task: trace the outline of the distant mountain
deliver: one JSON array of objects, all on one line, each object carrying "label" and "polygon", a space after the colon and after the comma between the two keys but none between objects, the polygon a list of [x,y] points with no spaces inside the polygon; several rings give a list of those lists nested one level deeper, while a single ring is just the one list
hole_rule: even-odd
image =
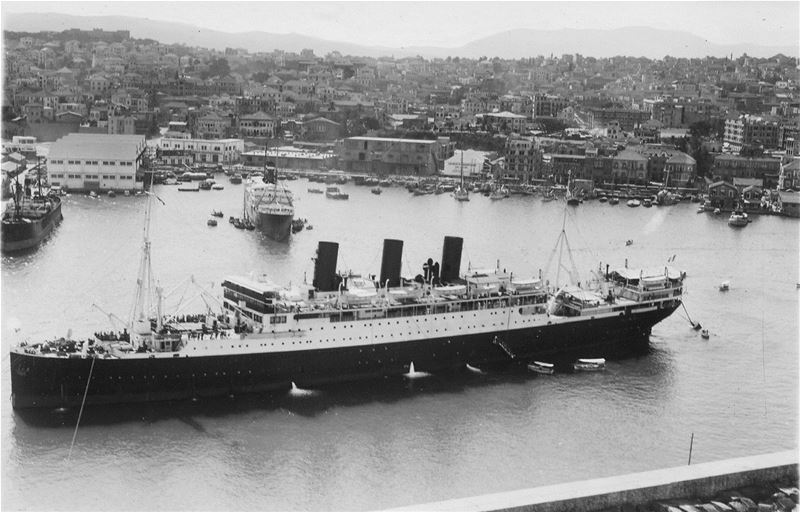
[{"label": "distant mountain", "polygon": [[378,57],[383,56],[465,57],[469,58],[486,57],[518,58],[552,54],[579,53],[585,56],[604,57],[622,55],[661,58],[667,55],[675,57],[692,57],[738,55],[744,53],[758,57],[770,57],[779,53],[791,56],[799,56],[798,47],[772,47],[746,44],[720,45],[686,32],[640,27],[629,27],[609,30],[589,29],[568,29],[550,30],[516,29],[486,37],[455,48],[431,47],[410,47],[396,48],[369,46],[328,40],[300,34],[278,34],[262,32],[229,33],[197,27],[188,24],[121,16],[76,16],[57,13],[3,13],[3,30],[36,32],[41,31],[60,31],[72,28],[82,29],[129,30],[132,37],[153,39],[166,44],[179,43],[222,50],[227,47],[244,48],[252,52],[279,49],[296,52],[309,47],[319,56],[335,50],[345,55]]}]

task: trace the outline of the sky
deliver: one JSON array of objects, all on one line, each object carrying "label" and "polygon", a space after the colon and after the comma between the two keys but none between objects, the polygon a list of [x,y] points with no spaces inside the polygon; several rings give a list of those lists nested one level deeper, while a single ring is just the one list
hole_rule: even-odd
[{"label": "sky", "polygon": [[628,26],[644,26],[689,32],[719,44],[748,43],[771,46],[798,45],[800,41],[800,1],[769,2],[729,1],[705,2],[574,1],[560,2],[531,1],[485,2],[446,1],[436,2],[387,2],[379,1],[339,2],[207,2],[187,1],[153,2],[99,1],[16,2],[3,0],[0,4],[0,12],[54,12],[76,15],[121,15],[184,23],[229,32],[244,32],[254,30],[277,33],[298,33],[328,39],[368,45],[396,47],[411,46],[431,46],[456,47],[479,38],[516,28],[544,29],[585,28],[611,29]]}]

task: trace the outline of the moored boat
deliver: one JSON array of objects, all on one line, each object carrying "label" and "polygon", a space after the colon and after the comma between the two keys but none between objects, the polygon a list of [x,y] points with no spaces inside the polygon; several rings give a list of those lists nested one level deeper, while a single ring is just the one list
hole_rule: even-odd
[{"label": "moored boat", "polygon": [[349,194],[342,192],[338,186],[327,186],[325,193],[326,197],[330,199],[343,200],[349,199]]},{"label": "moored boat", "polygon": [[533,361],[527,365],[528,369],[536,373],[543,374],[553,374],[555,370],[553,364],[544,362],[537,361]]},{"label": "moored boat", "polygon": [[265,166],[262,176],[252,176],[247,182],[244,192],[243,228],[250,230],[257,229],[270,239],[281,242],[288,241],[291,235],[292,221],[294,217],[293,193],[278,182],[278,170],[267,165],[268,148],[265,148]]},{"label": "moored boat", "polygon": [[576,361],[573,365],[573,369],[577,371],[600,371],[605,370],[606,366],[605,358],[581,358]]},{"label": "moored boat", "polygon": [[728,221],[728,225],[734,227],[744,227],[748,225],[749,221],[748,214],[740,210],[735,210],[737,211],[732,212],[730,216]]},{"label": "moored boat", "polygon": [[630,207],[639,207],[641,203],[638,199],[631,199],[627,201],[627,206]]},{"label": "moored boat", "polygon": [[9,253],[33,248],[39,245],[63,219],[61,210],[62,200],[58,195],[50,194],[27,197],[21,187],[17,187],[17,190],[2,217],[2,252]]}]

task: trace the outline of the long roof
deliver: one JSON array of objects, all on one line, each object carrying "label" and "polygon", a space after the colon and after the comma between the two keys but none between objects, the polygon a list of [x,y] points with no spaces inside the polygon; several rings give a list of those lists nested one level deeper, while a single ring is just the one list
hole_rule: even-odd
[{"label": "long roof", "polygon": [[51,160],[55,158],[75,159],[135,160],[145,143],[145,138],[141,135],[118,135],[73,133],[61,138],[52,144],[48,156]]}]

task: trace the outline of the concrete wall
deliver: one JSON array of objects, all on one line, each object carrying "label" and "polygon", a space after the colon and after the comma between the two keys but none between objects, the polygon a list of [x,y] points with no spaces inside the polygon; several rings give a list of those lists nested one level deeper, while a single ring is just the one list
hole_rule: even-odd
[{"label": "concrete wall", "polygon": [[782,480],[790,480],[796,483],[798,478],[798,451],[791,450],[776,453],[611,477],[459,499],[416,505],[394,510],[401,511],[516,511],[557,512],[567,511],[584,512],[595,511],[623,505],[643,505],[655,500],[664,500],[682,498],[710,498],[721,491]]}]

